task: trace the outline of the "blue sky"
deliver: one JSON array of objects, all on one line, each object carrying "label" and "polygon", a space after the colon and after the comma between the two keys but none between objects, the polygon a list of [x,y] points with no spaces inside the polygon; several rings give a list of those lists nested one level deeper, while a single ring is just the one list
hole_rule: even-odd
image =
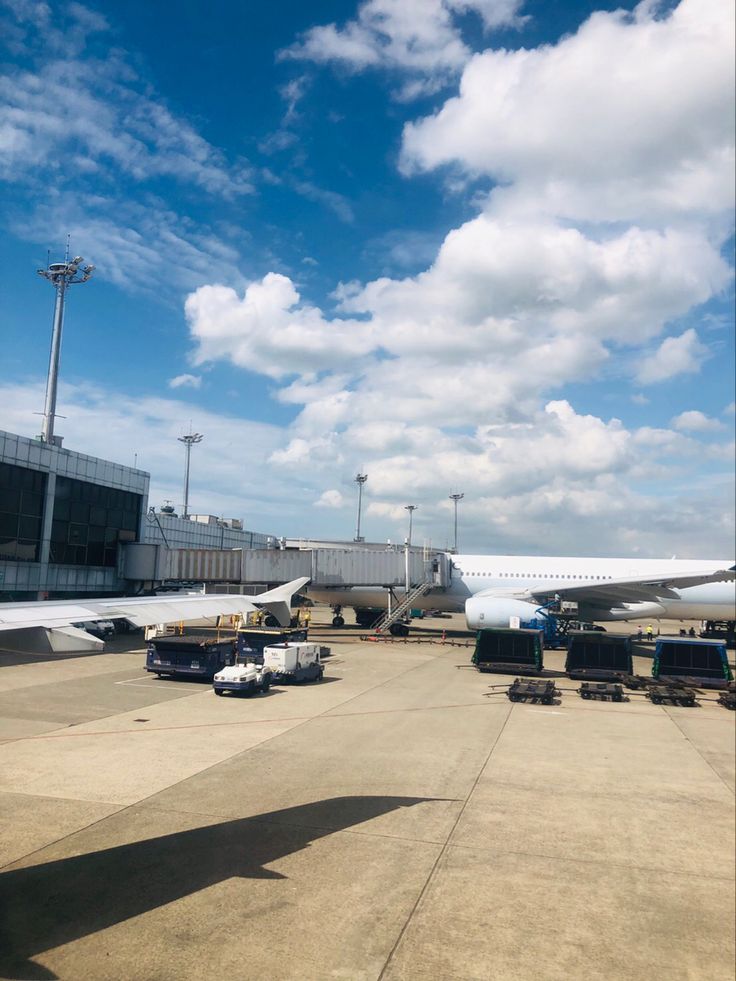
[{"label": "blue sky", "polygon": [[404,538],[407,503],[416,503],[415,536],[443,547],[451,537],[451,491],[463,491],[460,544],[475,550],[707,556],[733,552],[733,10],[722,0],[612,5],[511,0],[375,0],[305,4],[178,3],[88,4],[1,0],[0,34],[5,39],[0,124],[2,296],[1,427],[31,435],[39,429],[53,297],[34,270],[63,254],[68,233],[73,251],[98,266],[94,279],[70,294],[63,346],[59,430],[69,448],[137,464],[152,473],[152,503],[181,502],[183,459],[176,437],[191,426],[206,436],[193,455],[192,503],[197,511],[241,517],[255,530],[297,536],[352,537],[355,521],[355,472],[368,472],[363,529],[372,540]]}]

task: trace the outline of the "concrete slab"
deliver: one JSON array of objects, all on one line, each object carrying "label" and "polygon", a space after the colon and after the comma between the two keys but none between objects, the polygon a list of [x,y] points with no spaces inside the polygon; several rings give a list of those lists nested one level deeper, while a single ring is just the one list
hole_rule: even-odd
[{"label": "concrete slab", "polygon": [[0,810],[4,816],[0,826],[0,866],[4,866],[97,822],[118,810],[118,806],[71,800],[63,800],[3,792],[0,796]]},{"label": "concrete slab", "polygon": [[[143,655],[118,654],[4,668],[39,718],[17,718],[11,697],[0,703],[0,717],[13,741],[0,746],[0,807],[8,803],[2,846],[13,865],[0,873],[2,975],[13,978],[184,979],[197,977],[346,979],[593,978],[721,978],[732,963],[733,811],[724,777],[732,764],[734,716],[717,706],[670,710],[633,700],[622,705],[587,703],[567,692],[556,707],[513,705],[502,695],[488,695],[488,685],[504,679],[463,668],[471,651],[425,643],[378,646],[347,630],[315,636],[334,647],[325,669],[330,682],[287,688],[252,699],[214,698],[209,687],[153,680],[142,671]],[[36,735],[29,727],[49,725],[60,710],[79,720],[75,725]],[[530,947],[537,934],[548,952],[542,957]]]},{"label": "concrete slab", "polygon": [[565,981],[570,978],[600,979],[625,978],[629,981],[649,981],[653,978],[713,981],[733,981],[733,893],[730,878],[664,872],[653,875],[633,867],[611,867],[603,863],[458,847],[448,848],[382,977],[389,981],[421,978],[526,979],[543,977],[547,981]]}]

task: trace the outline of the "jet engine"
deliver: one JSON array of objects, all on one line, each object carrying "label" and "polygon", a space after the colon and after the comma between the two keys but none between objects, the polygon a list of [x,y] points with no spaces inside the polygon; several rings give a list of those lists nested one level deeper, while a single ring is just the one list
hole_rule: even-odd
[{"label": "jet engine", "polygon": [[487,597],[470,597],[465,604],[465,612],[468,628],[472,630],[500,628],[509,627],[510,617],[517,617],[522,621],[528,621],[534,619],[539,608],[539,603],[521,601],[511,598]]}]

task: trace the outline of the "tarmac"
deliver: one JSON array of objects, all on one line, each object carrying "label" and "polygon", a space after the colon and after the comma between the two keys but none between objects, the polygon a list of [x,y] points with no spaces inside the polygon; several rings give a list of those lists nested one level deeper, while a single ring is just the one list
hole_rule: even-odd
[{"label": "tarmac", "polygon": [[[476,672],[470,665],[472,637],[462,631],[463,617],[423,621],[409,643],[370,643],[358,627],[332,631],[326,607],[314,610],[311,637],[331,646],[323,683],[273,688],[253,698],[215,697],[209,685],[156,678],[145,673],[141,636],[116,639],[105,654],[64,657],[0,654],[0,977],[14,979],[169,981],[200,978],[461,981],[481,979],[734,979],[734,716],[704,692],[695,708],[652,704],[634,691],[624,703],[583,701],[561,671],[565,654],[545,651],[545,667],[563,692],[554,705],[509,702],[502,686],[513,678]],[[634,670],[647,675],[652,661],[637,656]]]}]

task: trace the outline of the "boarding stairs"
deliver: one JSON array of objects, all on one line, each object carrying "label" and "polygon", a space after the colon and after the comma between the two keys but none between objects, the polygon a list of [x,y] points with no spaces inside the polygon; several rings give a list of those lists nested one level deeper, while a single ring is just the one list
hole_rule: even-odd
[{"label": "boarding stairs", "polygon": [[433,587],[434,582],[423,582],[411,588],[400,602],[378,620],[373,629],[375,633],[380,635],[389,632],[392,626],[404,618],[407,613],[414,605],[417,600],[427,595]]}]

